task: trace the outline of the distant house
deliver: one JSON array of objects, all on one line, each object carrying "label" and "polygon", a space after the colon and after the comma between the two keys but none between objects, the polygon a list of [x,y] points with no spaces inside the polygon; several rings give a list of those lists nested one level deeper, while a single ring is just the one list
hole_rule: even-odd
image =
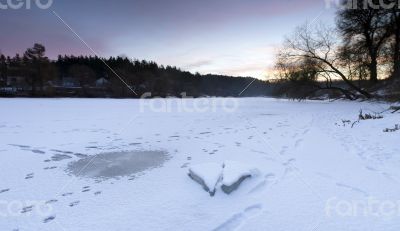
[{"label": "distant house", "polygon": [[105,77],[101,78],[95,81],[95,86],[98,87],[105,87],[109,86],[110,82],[105,78],[103,78]]},{"label": "distant house", "polygon": [[4,78],[0,77],[0,86],[6,86],[7,84],[6,78]]},{"label": "distant house", "polygon": [[0,95],[3,96],[27,96],[29,91],[30,92],[32,88],[26,79],[26,77],[18,76],[7,76],[6,78],[2,80],[1,85],[4,86],[0,88]]},{"label": "distant house", "polygon": [[69,88],[79,88],[81,87],[79,82],[76,78],[68,77],[63,77],[61,80],[59,87],[60,85],[60,87]]},{"label": "distant house", "polygon": [[26,80],[26,77],[18,76],[8,76],[7,78],[6,85],[8,86],[20,88],[27,87],[25,86],[29,85]]},{"label": "distant house", "polygon": [[139,90],[146,90],[147,88],[148,87],[144,84],[140,84],[138,87]]},{"label": "distant house", "polygon": [[76,80],[76,79],[69,77],[64,77],[59,80],[53,80],[48,82],[47,85],[52,87],[59,88],[79,88],[81,87],[79,81]]},{"label": "distant house", "polygon": [[69,77],[63,77],[60,79],[47,82],[45,88],[50,91],[53,92],[54,95],[70,97],[69,96],[78,96],[82,88],[80,85],[79,80],[78,82],[75,78]]}]

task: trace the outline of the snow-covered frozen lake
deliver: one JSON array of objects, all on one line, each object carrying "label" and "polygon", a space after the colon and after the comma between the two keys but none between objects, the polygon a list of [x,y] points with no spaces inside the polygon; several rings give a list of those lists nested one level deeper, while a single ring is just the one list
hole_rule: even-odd
[{"label": "snow-covered frozen lake", "polygon": [[[400,132],[384,133],[384,128],[391,128],[400,123],[400,114],[383,113],[384,119],[363,121],[351,128],[351,124],[342,120],[357,120],[360,109],[365,112],[382,111],[388,108],[388,104],[351,102],[297,102],[264,98],[225,99],[208,108],[198,108],[214,99],[185,99],[184,111],[177,98],[151,104],[138,100],[94,99],[0,99],[0,230],[52,230],[73,231],[100,230],[245,230],[302,231],[375,230],[400,231]],[[227,160],[236,161],[259,169],[259,175],[244,181],[238,190],[228,196],[218,190],[213,198],[187,176],[190,166],[205,163],[222,163]],[[167,110],[160,110],[164,102]]]}]

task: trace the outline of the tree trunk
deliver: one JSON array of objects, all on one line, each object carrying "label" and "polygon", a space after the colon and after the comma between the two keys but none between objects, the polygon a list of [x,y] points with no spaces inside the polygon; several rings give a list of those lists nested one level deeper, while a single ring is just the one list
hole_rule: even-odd
[{"label": "tree trunk", "polygon": [[1,69],[0,80],[0,84],[4,85],[2,86],[7,86],[7,75],[8,77],[7,71],[8,73],[8,69],[5,63],[4,65],[2,65]]},{"label": "tree trunk", "polygon": [[43,74],[42,72],[40,60],[38,62],[38,74],[37,78],[38,76],[39,88],[39,93],[42,97],[43,93],[43,89],[44,85],[43,78]]},{"label": "tree trunk", "polygon": [[395,22],[396,20],[395,37],[395,41],[394,54],[393,61],[394,63],[393,78],[400,79],[400,15],[396,15],[395,18],[396,16]]},{"label": "tree trunk", "polygon": [[369,66],[370,74],[370,82],[374,84],[378,82],[378,73],[377,68],[378,64],[377,60],[377,56],[375,51],[372,51],[370,52],[371,62]]},{"label": "tree trunk", "polygon": [[396,38],[397,40],[395,45],[394,58],[394,65],[393,76],[391,77],[398,79],[400,78],[400,35]]},{"label": "tree trunk", "polygon": [[377,65],[377,52],[378,52],[373,43],[373,38],[370,37],[368,31],[364,32],[366,40],[366,45],[368,49],[369,52],[370,62],[368,65],[368,67],[370,74],[370,82],[374,84],[377,82],[378,82]]},{"label": "tree trunk", "polygon": [[36,79],[37,77],[35,73],[31,73],[31,89],[32,87],[31,92],[32,96],[34,96],[35,98],[36,94],[36,85],[37,81]]}]

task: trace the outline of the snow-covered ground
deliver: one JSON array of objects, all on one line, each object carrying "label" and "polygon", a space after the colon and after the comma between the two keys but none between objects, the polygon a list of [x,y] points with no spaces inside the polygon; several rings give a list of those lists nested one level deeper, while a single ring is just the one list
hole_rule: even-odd
[{"label": "snow-covered ground", "polygon": [[[247,230],[302,231],[375,230],[400,231],[400,132],[384,133],[384,128],[391,128],[400,123],[400,114],[384,113],[384,119],[363,121],[354,126],[341,120],[357,120],[360,108],[365,112],[386,110],[389,104],[350,102],[296,102],[263,98],[229,99],[237,107],[227,111],[221,106],[208,110],[187,110],[201,100],[201,105],[214,99],[185,100],[185,110],[180,110],[177,99],[168,99],[168,110],[158,110],[139,100],[87,99],[0,99],[0,230],[62,230],[67,231],[108,230]],[[243,182],[238,190],[228,195],[219,190],[213,198],[188,176],[190,166],[208,163],[222,164],[226,161],[235,161],[258,169],[260,173]],[[100,178],[77,173],[77,163],[92,169],[90,157],[103,159],[97,162],[98,166],[123,167],[119,176],[117,170],[103,175],[112,177]],[[152,157],[142,160],[149,165],[140,170],[134,163],[131,175],[128,168],[138,153],[154,153],[155,162]],[[167,153],[168,157],[157,157],[157,153]],[[112,153],[118,153],[113,161]]]}]

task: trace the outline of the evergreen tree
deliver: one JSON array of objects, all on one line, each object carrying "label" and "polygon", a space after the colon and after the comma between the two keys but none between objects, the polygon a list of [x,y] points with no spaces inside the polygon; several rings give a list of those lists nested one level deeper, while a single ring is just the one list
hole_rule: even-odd
[{"label": "evergreen tree", "polygon": [[28,48],[24,55],[25,59],[26,62],[27,60],[28,68],[28,73],[32,89],[32,95],[35,96],[37,95],[37,87],[41,93],[43,92],[44,80],[45,73],[44,72],[44,67],[48,62],[48,58],[44,56],[46,50],[44,46],[40,44],[36,43],[37,44],[34,44],[33,48]]},{"label": "evergreen tree", "polygon": [[7,82],[7,71],[8,69],[6,61],[6,57],[2,54],[0,56],[0,86],[6,86]]}]

